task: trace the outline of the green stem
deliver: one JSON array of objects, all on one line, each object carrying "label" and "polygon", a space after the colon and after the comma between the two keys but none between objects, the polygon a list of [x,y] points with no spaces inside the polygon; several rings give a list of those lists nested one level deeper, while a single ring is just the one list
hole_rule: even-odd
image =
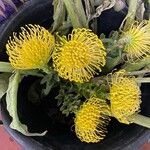
[{"label": "green stem", "polygon": [[150,83],[150,78],[148,77],[144,77],[146,78],[137,78],[137,82],[140,83]]},{"label": "green stem", "polygon": [[44,77],[44,75],[40,73],[36,70],[22,70],[21,69],[20,74],[27,75],[35,76],[40,77]]},{"label": "green stem", "polygon": [[6,62],[0,62],[0,72],[13,72],[14,68],[12,67],[10,63]]},{"label": "green stem", "polygon": [[[0,72],[12,73],[15,69],[12,67],[10,63],[6,62],[0,62]],[[20,74],[26,75],[30,75],[39,77],[43,77],[43,76],[40,72],[39,74],[37,70],[20,70]]]},{"label": "green stem", "polygon": [[136,63],[127,63],[121,68],[124,69],[128,72],[136,71],[141,70],[139,69],[146,67],[144,66],[150,65],[150,58],[146,58],[142,60],[141,60]]},{"label": "green stem", "polygon": [[150,73],[150,70],[139,70],[141,71],[137,71],[129,72],[128,75],[139,75],[143,74]]},{"label": "green stem", "polygon": [[67,10],[73,26],[73,28],[78,28],[82,27],[82,26],[79,21],[78,15],[76,13],[74,8],[74,4],[72,0],[63,0]]},{"label": "green stem", "polygon": [[44,72],[47,74],[51,74],[51,68],[48,66],[43,66],[45,67],[41,68],[43,71]]},{"label": "green stem", "polygon": [[129,5],[128,9],[128,13],[126,17],[126,22],[125,23],[124,30],[128,29],[133,23],[135,19],[136,13],[137,8],[138,0],[128,0],[128,5]]},{"label": "green stem", "polygon": [[132,121],[136,124],[140,125],[147,128],[150,128],[150,118],[139,114],[137,114],[133,116],[133,121],[131,118],[131,122]]}]

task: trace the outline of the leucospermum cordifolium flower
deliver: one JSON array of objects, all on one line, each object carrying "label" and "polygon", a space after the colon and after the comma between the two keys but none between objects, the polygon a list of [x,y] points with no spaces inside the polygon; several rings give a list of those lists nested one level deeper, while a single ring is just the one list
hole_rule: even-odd
[{"label": "leucospermum cordifolium flower", "polygon": [[135,61],[143,58],[149,55],[150,55],[150,22],[145,20],[146,21],[139,22],[135,21],[128,30],[123,32],[123,39],[125,40],[125,44],[124,51],[126,54],[128,60],[132,62],[136,62]]},{"label": "leucospermum cordifolium flower", "polygon": [[55,50],[53,54],[54,67],[56,71],[57,71],[59,76],[65,79],[69,79],[71,81],[80,82],[80,83],[89,81],[97,72],[97,71],[101,71],[101,69],[105,64],[106,60],[105,59],[106,54],[105,49],[102,42],[97,36],[97,35],[93,33],[90,29],[81,28],[77,28],[72,31],[72,33],[68,36],[68,40],[66,36],[60,37],[60,42],[56,44],[56,46]]},{"label": "leucospermum cordifolium flower", "polygon": [[92,97],[85,102],[83,104],[76,114],[75,123],[75,132],[78,138],[82,141],[89,143],[95,143],[100,141],[104,138],[107,131],[106,126],[108,125],[110,118],[106,115],[110,114],[110,110],[108,105],[107,105],[105,101],[95,97]]},{"label": "leucospermum cordifolium flower", "polygon": [[10,37],[10,38],[6,46],[7,52],[9,56],[9,60],[12,66],[16,69],[41,69],[46,66],[51,57],[52,52],[55,44],[55,40],[53,35],[47,30],[45,28],[38,25],[26,25],[26,27],[25,28],[21,28],[21,31],[17,37],[17,33],[13,33],[13,37]]},{"label": "leucospermum cordifolium flower", "polygon": [[129,118],[132,115],[139,111],[140,107],[141,99],[141,92],[137,83],[135,77],[128,77],[124,74],[126,74],[124,70],[122,70],[117,72],[113,74],[112,74],[110,90],[109,98],[110,102],[112,115],[116,118],[122,123],[128,124],[130,123]]}]

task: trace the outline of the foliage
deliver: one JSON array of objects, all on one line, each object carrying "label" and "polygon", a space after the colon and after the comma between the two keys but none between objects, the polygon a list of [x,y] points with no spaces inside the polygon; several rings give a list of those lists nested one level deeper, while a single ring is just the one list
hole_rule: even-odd
[{"label": "foliage", "polygon": [[9,113],[12,118],[12,121],[10,125],[11,128],[17,130],[23,134],[29,136],[38,136],[45,135],[46,133],[46,131],[41,134],[35,133],[29,133],[28,130],[27,126],[23,124],[19,121],[19,118],[16,110],[17,108],[17,95],[19,84],[20,80],[21,82],[22,77],[20,75],[19,71],[15,72],[17,73],[11,74],[13,75],[9,78],[9,82],[6,96],[7,108],[7,109]]},{"label": "foliage", "polygon": [[57,104],[60,108],[60,109],[64,115],[65,114],[67,116],[72,113],[75,113],[79,108],[79,107],[82,103],[81,98],[82,100],[82,95],[81,95],[78,93],[76,85],[74,85],[71,83],[65,83],[67,84],[60,85],[59,95],[56,98],[57,101],[58,99]]}]

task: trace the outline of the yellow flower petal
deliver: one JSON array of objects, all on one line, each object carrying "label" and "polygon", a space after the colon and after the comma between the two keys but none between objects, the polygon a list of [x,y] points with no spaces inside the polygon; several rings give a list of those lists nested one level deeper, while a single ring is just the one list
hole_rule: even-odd
[{"label": "yellow flower petal", "polygon": [[67,41],[67,37],[63,36],[60,40],[60,43],[56,44],[56,48],[53,55],[54,67],[55,69],[62,78],[69,79],[70,81],[81,82],[85,82],[90,80],[98,70],[101,71],[101,67],[105,65],[106,60],[105,59],[106,54],[105,49],[102,42],[95,34],[91,32],[91,30],[83,28],[77,28],[79,29],[74,29],[70,35],[69,34],[68,39]]},{"label": "yellow flower petal", "polygon": [[49,31],[42,27],[38,25],[28,25],[24,28],[21,28],[21,31],[18,36],[16,35],[18,34],[14,33],[12,38],[11,36],[6,46],[8,55],[9,55],[9,60],[12,66],[16,69],[40,69],[45,66],[46,66],[51,56],[52,51],[55,44],[55,40],[54,37]]},{"label": "yellow flower petal", "polygon": [[98,142],[104,138],[107,131],[106,126],[108,125],[110,118],[105,114],[110,114],[110,111],[108,106],[105,101],[102,100],[97,98],[91,97],[88,101],[83,104],[79,110],[76,115],[75,122],[75,132],[78,138],[82,141],[89,143],[94,143]]},{"label": "yellow flower petal", "polygon": [[136,112],[139,111],[140,107],[141,99],[141,92],[134,77],[129,77],[125,76],[125,72],[123,71],[119,71],[121,72],[117,72],[112,75],[112,80],[110,89],[110,93],[109,97],[111,106],[111,111],[114,117],[116,117],[119,121],[123,123],[128,124],[130,123],[128,118]]},{"label": "yellow flower petal", "polygon": [[150,55],[150,22],[148,21],[142,21],[141,23],[135,22],[128,31],[124,32],[123,35],[123,40],[124,38],[126,45],[125,43],[124,53],[125,51],[127,55],[127,59],[132,62],[133,62],[137,61],[135,60],[144,59],[142,58],[148,55]]}]

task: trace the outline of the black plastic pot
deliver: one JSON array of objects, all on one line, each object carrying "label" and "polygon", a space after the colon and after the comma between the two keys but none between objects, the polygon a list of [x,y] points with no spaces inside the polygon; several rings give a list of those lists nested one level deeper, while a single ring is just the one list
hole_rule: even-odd
[{"label": "black plastic pot", "polygon": [[[142,145],[149,140],[150,136],[150,130],[140,126],[133,124],[128,126],[123,124],[119,123],[113,118],[108,129],[109,131],[107,136],[102,142],[95,144],[88,144],[80,142],[77,138],[72,130],[65,124],[61,122],[53,123],[53,119],[50,117],[50,113],[47,109],[51,101],[55,102],[54,97],[48,97],[38,104],[33,103],[28,98],[28,90],[31,86],[38,79],[31,77],[27,77],[23,79],[19,88],[18,101],[18,114],[21,122],[27,124],[31,132],[41,132],[47,130],[49,131],[45,136],[41,137],[27,137],[16,131],[11,129],[9,126],[11,119],[6,109],[5,97],[4,96],[1,102],[1,112],[3,120],[4,125],[9,134],[26,150],[138,150],[140,147]],[[29,23],[33,23],[40,24],[47,28],[52,22],[53,9],[52,6],[52,0],[34,0],[28,2],[15,14],[6,22],[1,26],[0,31],[1,34],[0,39],[0,60],[5,60],[6,62],[8,58],[5,51],[5,44],[9,37],[13,31],[18,31],[19,27]],[[124,14],[114,12],[112,8],[111,10],[103,13],[98,22],[99,32],[104,32],[107,34],[113,29],[117,29],[124,17]],[[146,84],[142,86],[142,100],[141,113],[146,116],[150,116],[150,108],[149,110],[150,102],[150,84]],[[56,91],[55,89],[51,94],[55,95]],[[115,25],[113,24],[115,19]],[[108,27],[107,31],[105,27]]]}]

